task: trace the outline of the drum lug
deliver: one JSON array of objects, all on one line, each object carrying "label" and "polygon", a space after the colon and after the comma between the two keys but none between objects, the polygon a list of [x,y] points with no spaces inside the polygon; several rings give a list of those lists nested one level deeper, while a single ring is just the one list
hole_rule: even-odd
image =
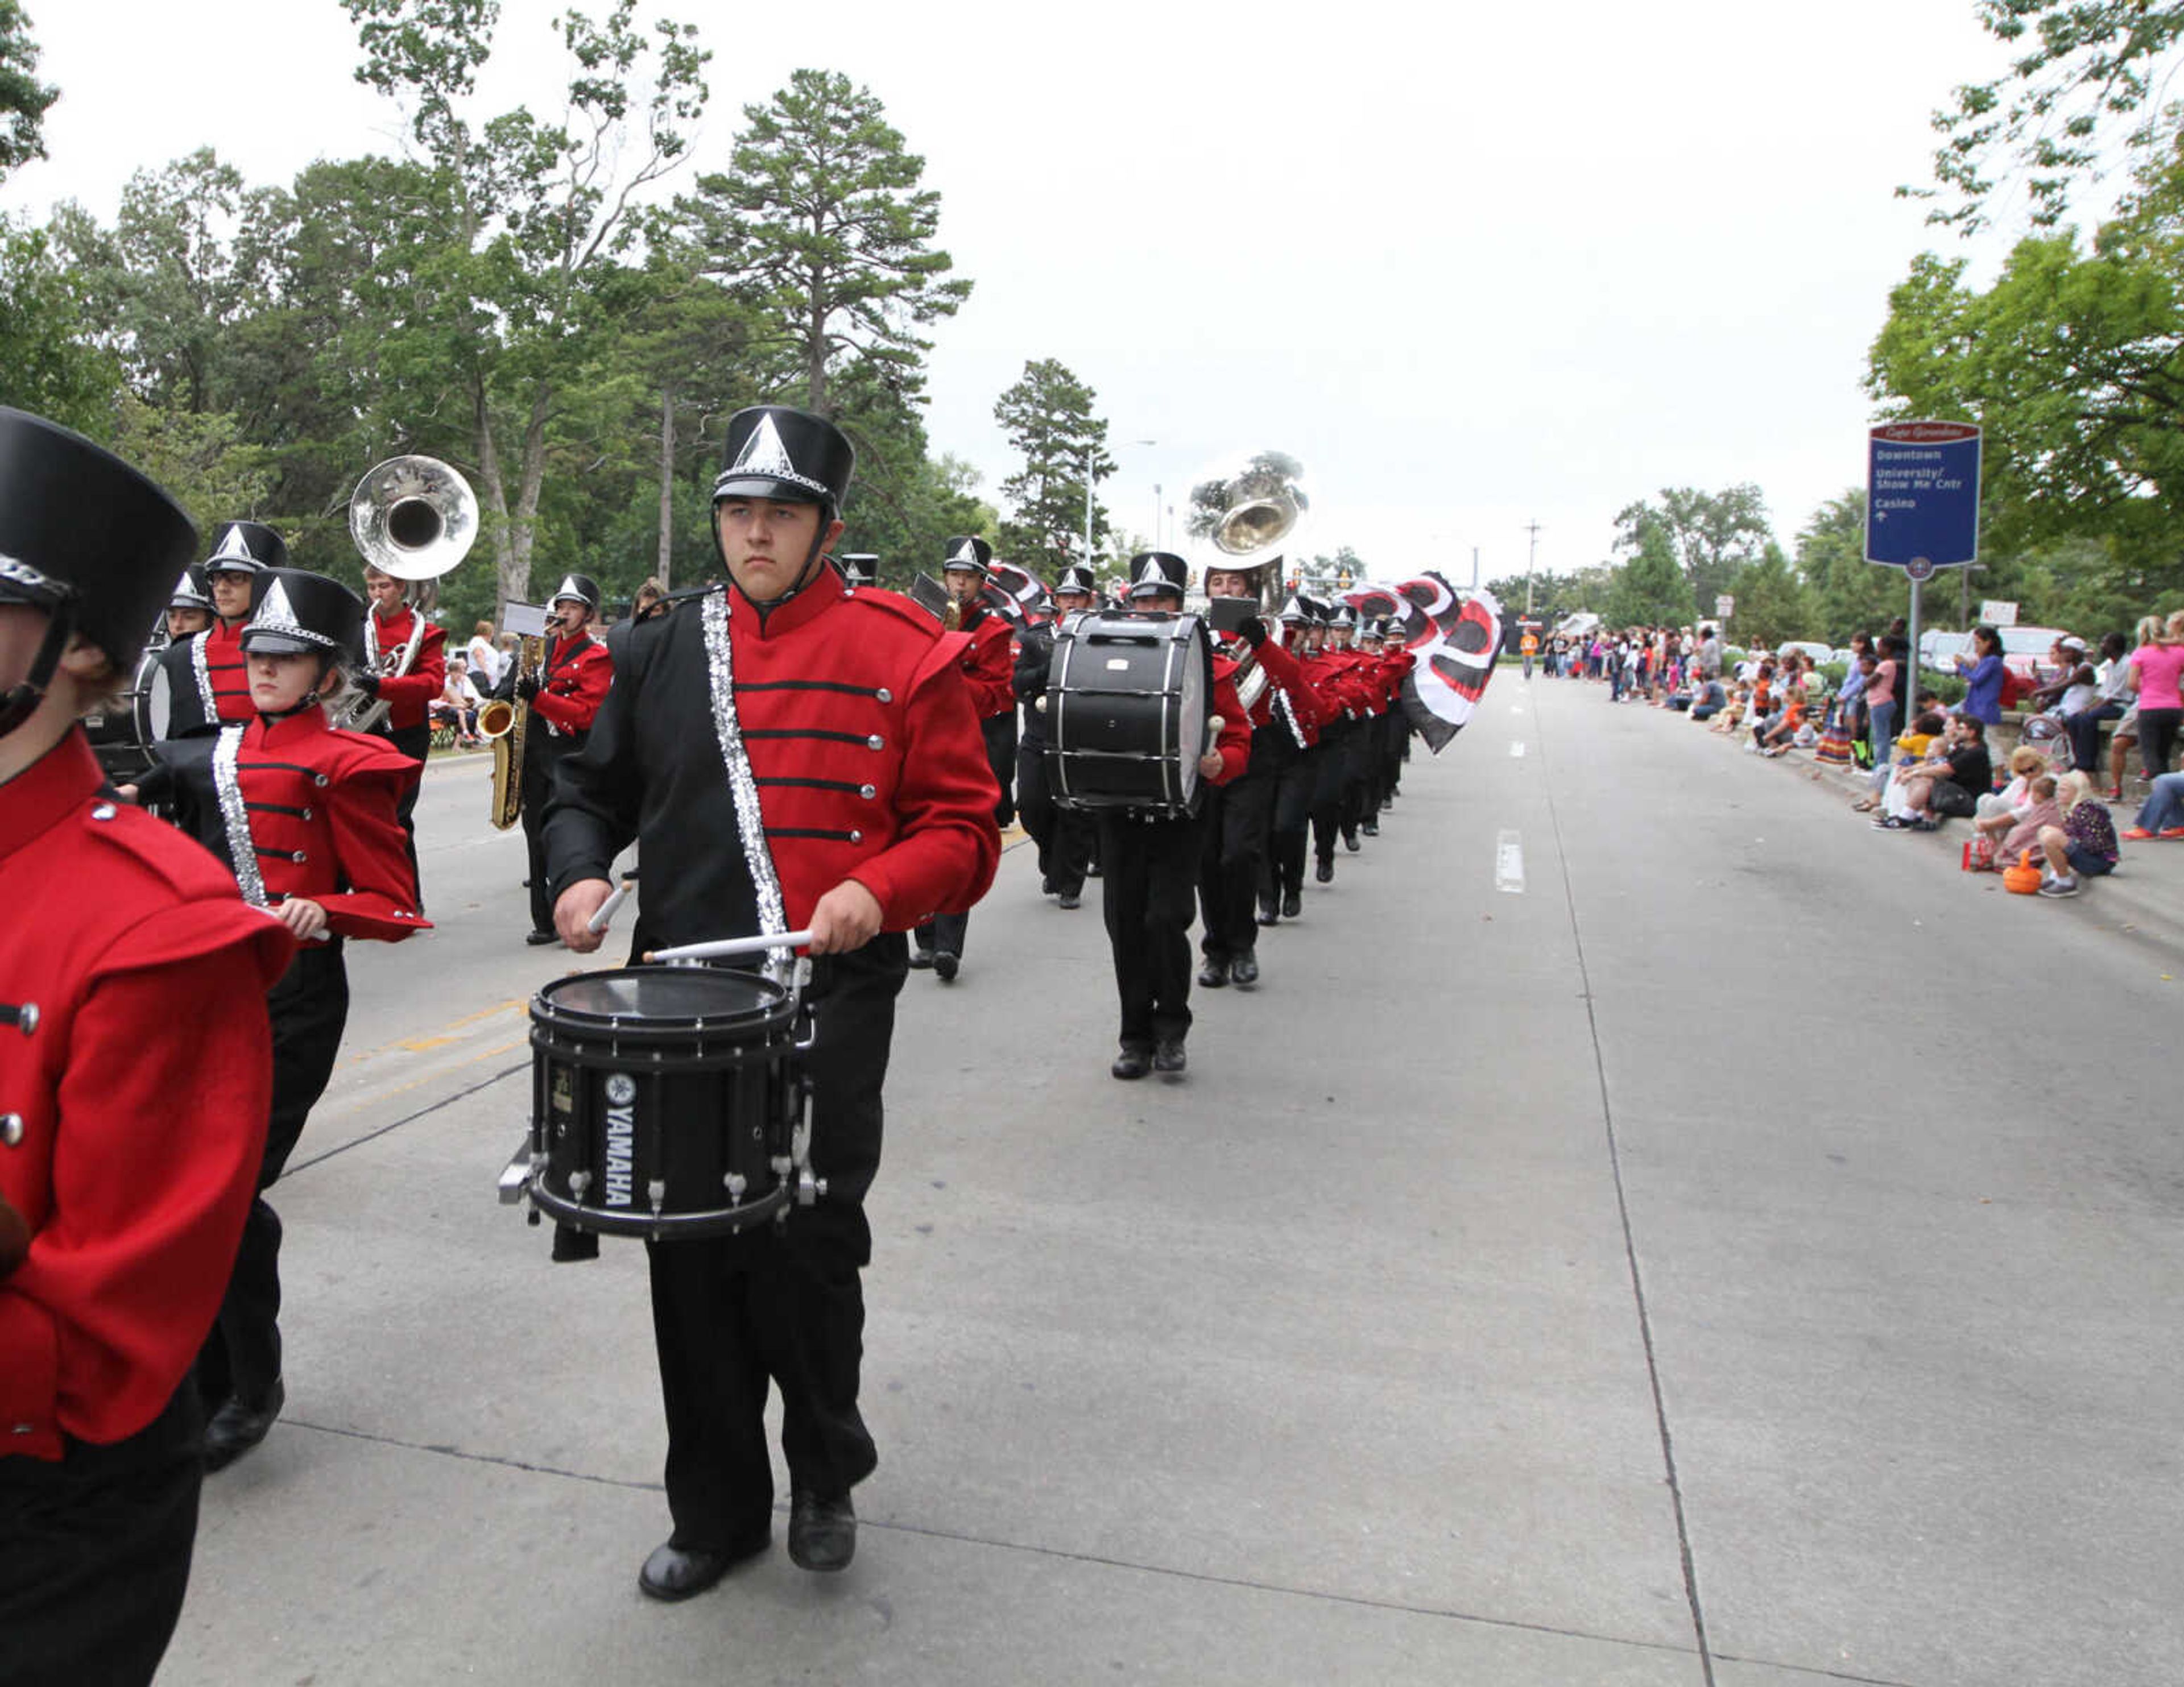
[{"label": "drum lug", "polygon": [[665,1178],[654,1178],[648,1182],[648,1191],[652,1209],[656,1217],[663,1211],[666,1186]]},{"label": "drum lug", "polygon": [[579,1170],[571,1172],[569,1178],[569,1187],[571,1200],[581,1203],[593,1181],[592,1173],[587,1170]]},{"label": "drum lug", "polygon": [[797,1184],[797,1205],[809,1208],[827,1194],[827,1183],[826,1178],[816,1178],[806,1166],[800,1171]]},{"label": "drum lug", "polygon": [[724,1175],[723,1182],[731,1199],[731,1205],[739,1205],[747,1187],[747,1178],[738,1172],[730,1171]]}]

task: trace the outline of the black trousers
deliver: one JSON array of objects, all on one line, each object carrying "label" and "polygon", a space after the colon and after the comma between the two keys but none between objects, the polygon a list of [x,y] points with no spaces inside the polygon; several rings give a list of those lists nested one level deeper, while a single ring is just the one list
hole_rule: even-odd
[{"label": "black trousers", "polygon": [[829,1495],[845,1492],[877,1467],[877,1450],[858,1408],[864,1317],[859,1272],[870,1261],[871,1234],[861,1204],[879,1165],[883,1130],[882,1098],[894,1016],[907,966],[902,935],[884,933],[854,954],[822,960],[815,985],[811,1145],[814,1169],[828,1182],[827,1196],[757,1234],[648,1244],[657,1356],[669,1439],[665,1474],[675,1545],[727,1551],[760,1539],[769,1527],[774,1490],[764,1418],[770,1381],[783,1394],[783,1449],[794,1486]]},{"label": "black trousers", "polygon": [[964,952],[967,933],[968,911],[959,914],[936,916],[932,921],[914,928],[914,941],[922,953],[944,953],[961,957]]},{"label": "black trousers", "polygon": [[231,1282],[198,1361],[199,1391],[214,1406],[231,1395],[257,1406],[281,1376],[281,1345],[276,1322],[281,1298],[278,1272],[282,1225],[264,1194],[277,1180],[332,1073],[345,1025],[349,998],[341,938],[300,946],[288,969],[267,994],[272,1034],[273,1090],[267,1138],[255,1195],[245,1221]]},{"label": "black trousers", "polygon": [[1097,826],[1102,865],[1102,903],[1120,1002],[1119,1041],[1125,1046],[1149,1050],[1156,1041],[1183,1038],[1190,1027],[1191,949],[1189,934],[1194,915],[1201,828],[1197,816],[1144,820],[1122,811],[1101,811]]},{"label": "black trousers", "polygon": [[549,931],[554,928],[553,897],[549,877],[543,830],[543,817],[553,793],[555,771],[561,758],[581,747],[581,740],[571,738],[545,738],[546,723],[534,713],[527,722],[526,751],[520,778],[521,795],[521,822],[525,836],[529,864],[529,898],[533,931]]},{"label": "black trousers", "polygon": [[1268,901],[1276,903],[1284,894],[1301,894],[1310,829],[1312,799],[1321,770],[1320,753],[1316,748],[1304,753],[1276,777],[1271,823],[1266,895]]},{"label": "black trousers", "polygon": [[1229,960],[1255,952],[1257,929],[1255,911],[1268,851],[1276,777],[1250,771],[1228,784],[1212,788],[1200,818],[1201,844],[1199,872],[1200,907],[1203,930],[1200,946],[1208,959]]},{"label": "black trousers", "polygon": [[186,1381],[159,1418],[136,1435],[108,1447],[70,1440],[58,1462],[0,1456],[0,1679],[13,1687],[137,1687],[150,1683],[176,1627],[187,1585],[203,1476],[203,1417],[192,1387]]},{"label": "black trousers", "polygon": [[1042,882],[1060,894],[1081,895],[1091,855],[1093,827],[1083,810],[1061,806],[1052,799],[1043,743],[1028,740],[1019,743],[1016,785],[1018,815],[1036,847]]},{"label": "black trousers", "polygon": [[1363,822],[1376,821],[1379,805],[1376,783],[1379,720],[1376,716],[1357,723],[1346,745],[1346,761],[1344,775],[1340,815],[1342,829],[1346,835]]},{"label": "black trousers", "polygon": [[1330,726],[1307,760],[1318,760],[1309,810],[1315,857],[1323,863],[1332,863],[1338,831],[1355,825],[1355,820],[1346,817],[1344,808],[1346,783],[1351,762],[1351,741],[1357,729],[1355,722],[1345,722],[1339,727]]}]

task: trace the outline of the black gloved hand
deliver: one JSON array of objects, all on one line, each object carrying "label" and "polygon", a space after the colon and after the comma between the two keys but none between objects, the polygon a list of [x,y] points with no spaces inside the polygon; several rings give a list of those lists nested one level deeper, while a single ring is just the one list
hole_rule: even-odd
[{"label": "black gloved hand", "polygon": [[518,677],[515,687],[515,693],[521,699],[528,702],[536,698],[541,689],[540,681],[536,675],[526,674]]},{"label": "black gloved hand", "polygon": [[1268,626],[1262,618],[1252,617],[1242,621],[1238,629],[1239,634],[1256,653],[1265,643],[1268,636]]},{"label": "black gloved hand", "polygon": [[365,697],[376,699],[379,693],[382,683],[381,677],[376,674],[365,672],[352,676],[351,683],[354,688]]}]

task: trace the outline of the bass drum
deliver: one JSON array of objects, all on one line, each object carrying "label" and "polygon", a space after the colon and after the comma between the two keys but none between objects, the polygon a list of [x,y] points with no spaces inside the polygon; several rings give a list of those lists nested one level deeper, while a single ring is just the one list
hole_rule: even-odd
[{"label": "bass drum", "polygon": [[1080,809],[1128,809],[1172,817],[1193,812],[1198,798],[1199,760],[1207,746],[1212,678],[1211,644],[1202,621],[1195,615],[1081,612],[1071,615],[1057,633],[1046,699],[1050,788],[1057,803]]},{"label": "bass drum", "polygon": [[111,708],[84,715],[81,721],[107,778],[118,784],[137,782],[155,765],[151,745],[169,737],[172,703],[170,681],[159,649],[144,653],[132,676],[130,688],[118,697]]}]

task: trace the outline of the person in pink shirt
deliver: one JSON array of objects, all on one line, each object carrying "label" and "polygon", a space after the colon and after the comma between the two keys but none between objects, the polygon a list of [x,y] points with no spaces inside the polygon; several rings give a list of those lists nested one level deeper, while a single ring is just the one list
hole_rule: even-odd
[{"label": "person in pink shirt", "polygon": [[2184,720],[2184,697],[2180,697],[2180,675],[2184,675],[2184,614],[2171,616],[2164,629],[2150,616],[2139,622],[2140,646],[2128,660],[2137,678],[2139,737],[2144,776],[2149,781],[2170,770],[2180,721]]}]

